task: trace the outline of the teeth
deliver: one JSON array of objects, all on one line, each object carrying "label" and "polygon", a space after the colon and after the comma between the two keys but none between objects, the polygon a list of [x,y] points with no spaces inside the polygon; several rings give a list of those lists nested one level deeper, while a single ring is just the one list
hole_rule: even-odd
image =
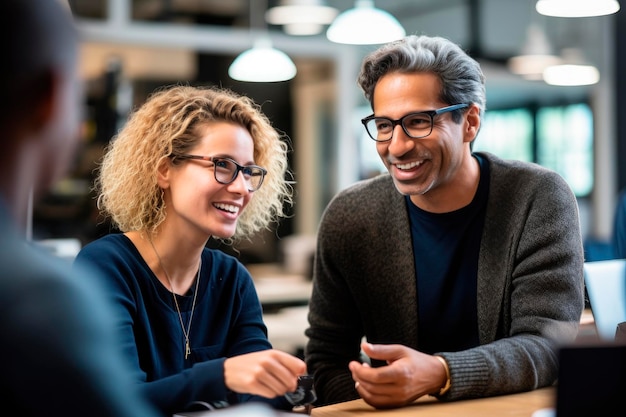
[{"label": "teeth", "polygon": [[396,164],[397,168],[404,170],[407,170],[417,166],[421,165],[422,162],[420,161],[415,161],[417,162],[413,162],[405,164]]},{"label": "teeth", "polygon": [[221,203],[218,203],[214,205],[214,206],[220,209],[234,213],[238,213],[239,209],[239,207],[232,205],[225,204]]}]

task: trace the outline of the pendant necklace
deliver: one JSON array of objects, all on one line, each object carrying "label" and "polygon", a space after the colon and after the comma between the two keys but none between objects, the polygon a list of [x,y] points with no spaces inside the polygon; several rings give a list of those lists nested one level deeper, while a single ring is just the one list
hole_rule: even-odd
[{"label": "pendant necklace", "polygon": [[193,301],[187,329],[185,328],[181,312],[176,295],[174,292],[172,282],[153,243],[151,238],[148,237],[149,242],[158,260],[159,264],[167,279],[170,286],[170,291],[173,297],[175,306],[177,311],[182,331],[185,338],[185,359],[187,359],[191,352],[190,345],[190,339],[189,337],[192,320],[196,303],[196,299],[198,291],[201,271],[201,266],[202,262],[200,258]]}]

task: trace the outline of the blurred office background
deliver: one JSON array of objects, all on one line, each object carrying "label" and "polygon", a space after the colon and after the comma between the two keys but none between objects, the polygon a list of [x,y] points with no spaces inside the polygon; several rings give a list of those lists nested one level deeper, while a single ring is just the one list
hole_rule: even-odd
[{"label": "blurred office background", "polygon": [[[291,162],[296,182],[296,201],[290,218],[252,242],[243,242],[236,247],[242,261],[252,264],[278,263],[294,271],[306,274],[316,228],[324,207],[336,192],[359,180],[382,171],[373,142],[367,138],[359,120],[371,112],[355,82],[362,56],[379,46],[335,43],[326,38],[327,23],[321,25],[318,33],[294,33],[289,26],[268,22],[265,13],[273,7],[298,4],[329,6],[335,14],[351,9],[360,2],[345,0],[67,0],[83,34],[82,73],[87,85],[86,119],[82,147],[71,172],[46,199],[34,207],[32,236],[36,239],[72,239],[82,245],[112,230],[98,215],[90,187],[93,173],[105,145],[125,122],[128,112],[158,86],[175,83],[220,85],[248,95],[260,103],[276,128],[288,134],[292,146]],[[589,258],[602,258],[611,236],[617,193],[626,186],[626,141],[626,107],[621,99],[626,91],[623,75],[626,65],[626,11],[598,17],[555,17],[538,14],[535,0],[379,0],[371,3],[395,17],[407,33],[444,36],[458,43],[482,64],[487,80],[487,112],[474,149],[488,150],[503,157],[533,161],[555,170],[565,177],[578,197],[582,225]],[[298,74],[286,81],[270,82],[235,81],[228,73],[232,60],[262,37],[294,61]],[[513,66],[518,56],[546,54],[556,62],[583,64],[596,68],[598,79],[586,85],[554,85],[547,83],[540,68],[524,74]]]}]

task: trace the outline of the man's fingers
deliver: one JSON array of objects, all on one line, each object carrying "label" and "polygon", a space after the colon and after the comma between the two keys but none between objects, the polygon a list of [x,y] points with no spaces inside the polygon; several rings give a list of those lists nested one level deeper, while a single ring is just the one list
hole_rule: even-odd
[{"label": "man's fingers", "polygon": [[389,363],[394,361],[405,355],[406,349],[404,346],[396,344],[387,345],[379,344],[373,344],[364,342],[361,344],[361,348],[366,355],[371,358],[374,359],[387,361]]}]

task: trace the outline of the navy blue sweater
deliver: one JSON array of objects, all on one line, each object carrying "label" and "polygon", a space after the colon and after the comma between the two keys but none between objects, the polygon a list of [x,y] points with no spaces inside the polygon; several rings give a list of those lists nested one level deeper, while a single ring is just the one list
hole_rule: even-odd
[{"label": "navy blue sweater", "polygon": [[[191,356],[185,361],[184,344],[185,340],[171,292],[160,283],[130,240],[122,234],[111,234],[86,245],[77,256],[75,264],[88,263],[102,271],[117,311],[117,318],[123,340],[123,350],[136,377],[140,381],[149,399],[167,415],[186,409],[192,401],[215,402],[222,401],[241,402],[253,399],[271,402],[276,408],[285,408],[289,406],[282,397],[273,401],[229,393],[225,385],[223,364],[226,358],[242,354],[271,348],[262,316],[262,309],[250,274],[237,259],[218,250],[204,249],[202,256],[202,266],[197,298],[190,334]],[[193,297],[193,293],[177,297],[184,324],[188,323]]]}]

